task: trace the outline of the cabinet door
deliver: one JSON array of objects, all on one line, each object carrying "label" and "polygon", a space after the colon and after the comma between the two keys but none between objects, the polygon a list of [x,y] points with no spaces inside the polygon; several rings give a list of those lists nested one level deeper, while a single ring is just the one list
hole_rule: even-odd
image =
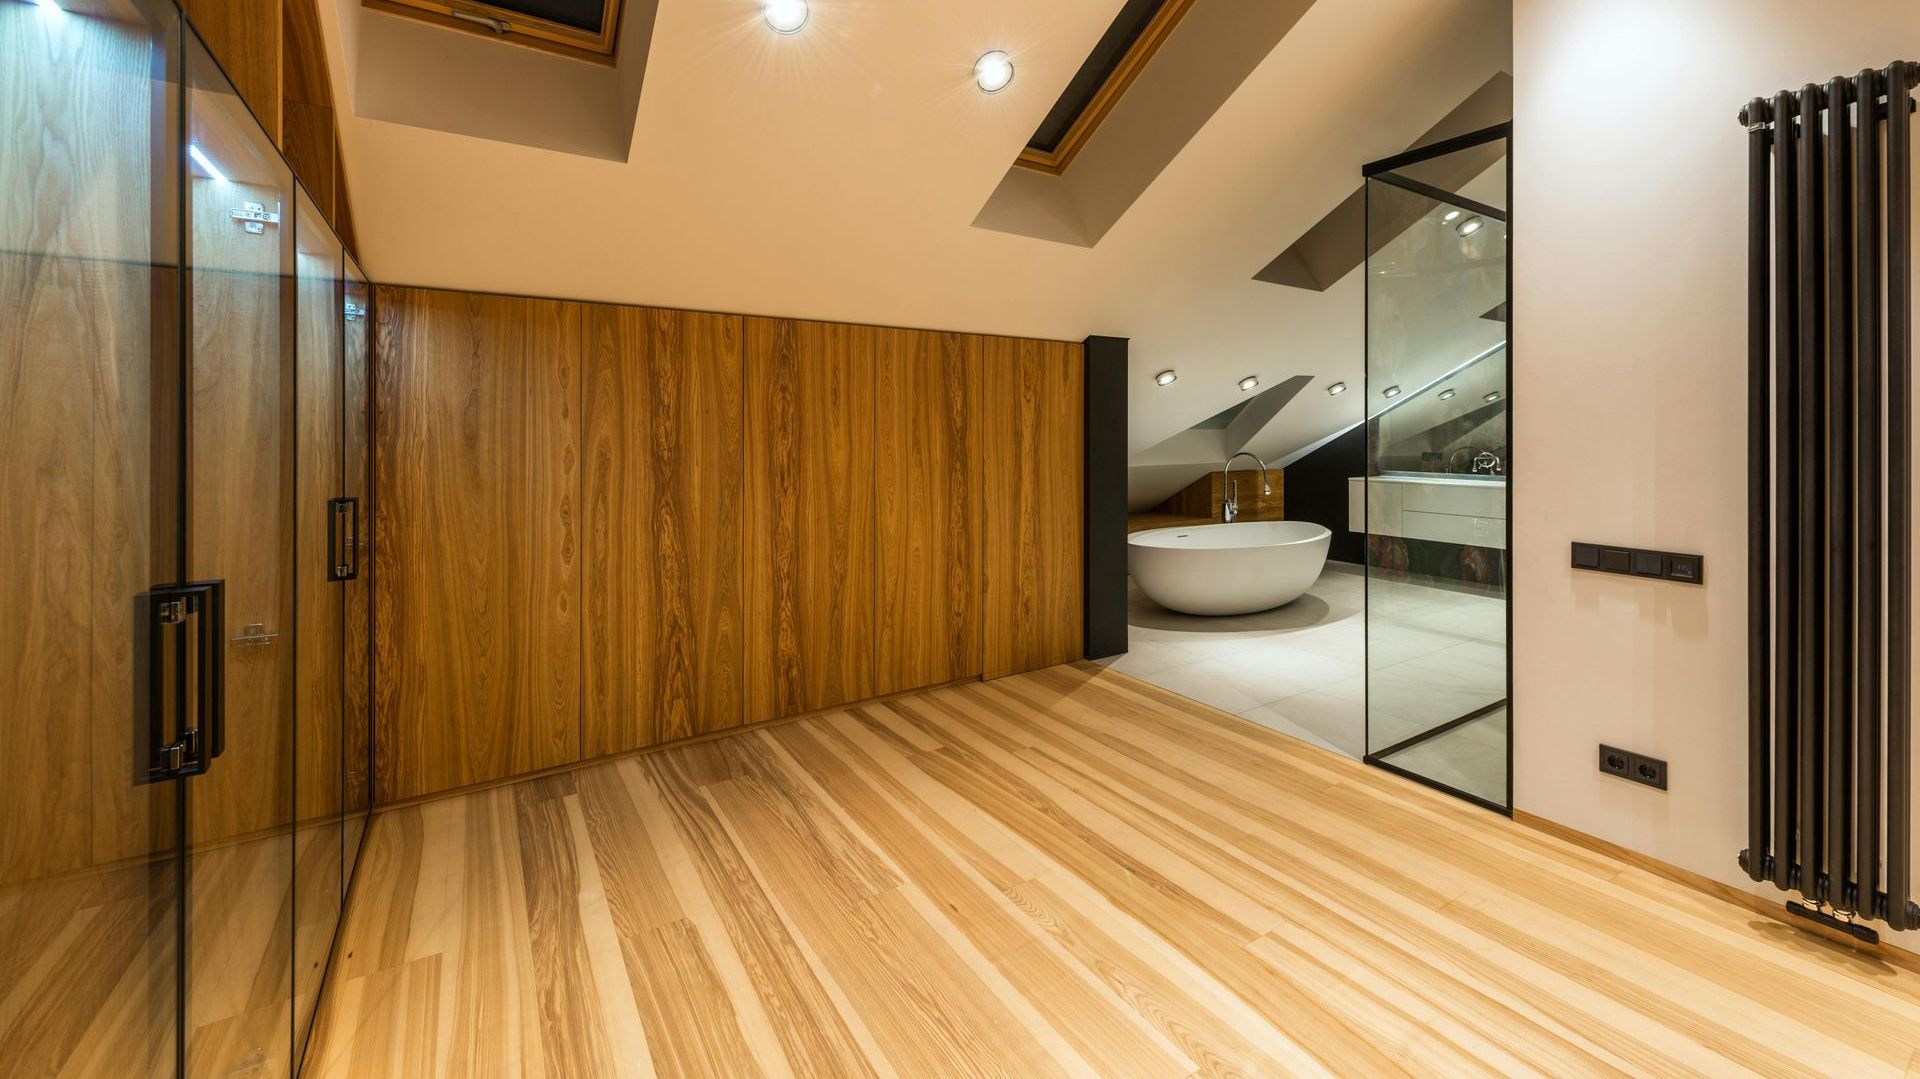
[{"label": "cabinet door", "polygon": [[1083,347],[1076,344],[1003,338],[975,338],[980,367],[984,501],[983,611],[985,676],[992,678],[1075,660],[1082,656],[1082,575]]},{"label": "cabinet door", "polygon": [[371,288],[350,256],[345,263],[344,295],[341,310],[344,344],[343,379],[344,493],[352,509],[351,534],[345,554],[351,559],[352,575],[344,583],[345,620],[343,765],[345,770],[342,893],[350,882],[371,807],[371,725],[372,559],[365,540],[371,533],[369,360],[372,352]]},{"label": "cabinet door", "polygon": [[[173,714],[149,694],[175,688],[167,663],[142,665],[134,624],[147,590],[182,577],[177,309],[178,303],[179,20],[126,9],[109,18],[15,3],[0,3],[0,242],[0,593],[10,598],[0,629],[0,737],[9,755],[0,798],[0,1071],[10,1075],[174,1075],[178,1065],[182,783],[152,774],[156,744],[174,740]],[[175,643],[198,614],[166,632]]]},{"label": "cabinet door", "polygon": [[303,187],[295,198],[295,357],[297,396],[296,446],[297,468],[295,571],[299,649],[296,656],[295,755],[295,871],[294,1053],[300,1059],[340,914],[343,851],[345,586],[352,567],[347,542],[351,527],[350,503],[343,501],[343,395],[342,246]]},{"label": "cabinet door", "polygon": [[747,319],[745,380],[747,523],[747,720],[752,721],[824,709],[873,695],[874,684],[872,619],[876,577],[874,525],[874,349],[879,329],[862,326],[755,318]]},{"label": "cabinet door", "polygon": [[187,566],[189,578],[223,580],[225,623],[216,641],[224,666],[224,746],[203,775],[189,780],[189,905],[186,1026],[188,1072],[196,1075],[285,1074],[291,1071],[291,958],[293,941],[295,639],[295,431],[293,188],[291,174],[204,47],[189,31],[187,35],[186,307],[188,406]]}]

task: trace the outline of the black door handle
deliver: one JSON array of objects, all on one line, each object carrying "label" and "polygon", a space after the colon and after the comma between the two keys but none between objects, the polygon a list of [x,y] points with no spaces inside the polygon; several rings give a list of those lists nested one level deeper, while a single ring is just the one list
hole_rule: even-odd
[{"label": "black door handle", "polygon": [[356,496],[329,499],[329,515],[328,580],[337,582],[357,579],[360,566],[360,525],[359,500]]},{"label": "black door handle", "polygon": [[134,782],[148,783],[204,773],[212,760],[224,752],[224,621],[223,582],[217,580],[156,587],[135,597]]}]

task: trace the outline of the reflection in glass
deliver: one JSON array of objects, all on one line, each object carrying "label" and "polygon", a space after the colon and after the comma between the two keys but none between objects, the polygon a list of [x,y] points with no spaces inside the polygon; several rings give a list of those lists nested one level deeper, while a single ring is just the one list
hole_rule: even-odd
[{"label": "reflection in glass", "polygon": [[188,1072],[197,1075],[283,1076],[291,1071],[292,832],[295,676],[293,606],[294,440],[292,342],[292,178],[287,166],[196,37],[186,35],[187,143],[198,151],[186,172],[190,411],[189,574],[226,581],[226,751],[205,774],[190,781],[189,940],[186,1036]]},{"label": "reflection in glass", "polygon": [[173,1075],[177,1066],[180,784],[142,781],[134,755],[136,704],[132,621],[136,594],[179,575],[177,431],[177,355],[163,321],[178,287],[178,227],[171,173],[156,165],[155,148],[178,147],[179,19],[123,2],[108,17],[0,2],[0,318],[0,590],[10,599],[0,630],[0,734],[10,754],[0,799],[0,1068],[7,1075]]},{"label": "reflection in glass", "polygon": [[[343,741],[345,761],[343,895],[349,885],[371,808],[371,708],[372,694],[370,645],[372,632],[371,551],[350,551],[359,573],[345,583],[344,728]],[[362,544],[371,533],[369,364],[372,338],[370,285],[348,256],[341,313],[344,342],[343,385],[344,495],[357,501],[360,525],[353,542]]]},{"label": "reflection in glass", "polygon": [[1368,474],[1366,484],[1367,544],[1368,759],[1502,809],[1509,804],[1507,479],[1510,463],[1508,368],[1508,240],[1505,139],[1499,138],[1372,176],[1368,179],[1367,344]]},{"label": "reflection in glass", "polygon": [[304,189],[297,189],[293,219],[296,283],[295,349],[298,401],[297,609],[298,613],[296,774],[294,1015],[295,1059],[303,1054],[341,907],[342,856],[344,591],[330,571],[337,537],[332,506],[342,481],[341,382],[343,248]]}]

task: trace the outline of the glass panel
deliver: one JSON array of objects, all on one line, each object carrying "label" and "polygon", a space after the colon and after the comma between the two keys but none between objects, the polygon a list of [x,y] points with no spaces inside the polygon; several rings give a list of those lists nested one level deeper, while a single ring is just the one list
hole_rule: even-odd
[{"label": "glass panel", "polygon": [[0,629],[0,736],[9,754],[0,796],[0,1071],[10,1075],[172,1075],[178,1071],[181,783],[147,780],[145,747],[172,713],[142,706],[134,617],[137,594],[180,576],[177,338],[178,242],[177,179],[167,165],[178,151],[179,22],[130,3],[48,6],[0,2],[0,324],[0,592],[10,599]]},{"label": "glass panel", "polygon": [[189,938],[186,1028],[188,1069],[194,1075],[274,1076],[290,1073],[294,782],[294,378],[292,342],[293,259],[291,173],[202,45],[189,31],[186,44],[187,108],[189,426],[189,568],[193,578],[225,580],[225,747],[204,775],[189,781]]},{"label": "glass panel", "polygon": [[1509,804],[1507,651],[1509,396],[1507,342],[1508,256],[1505,141],[1499,140],[1424,161],[1368,181],[1367,346],[1368,465],[1367,492],[1367,758],[1501,808]]},{"label": "glass panel", "polygon": [[297,607],[299,640],[295,799],[297,808],[295,885],[296,943],[294,974],[295,1060],[303,1053],[341,906],[342,865],[344,588],[332,571],[338,543],[344,534],[335,518],[333,500],[340,496],[342,478],[341,383],[343,249],[304,189],[297,189],[294,213],[298,411]]},{"label": "glass panel", "polygon": [[345,585],[346,619],[346,649],[344,657],[346,725],[344,739],[346,781],[343,890],[350,883],[371,806],[371,640],[372,636],[371,559],[363,538],[371,535],[369,358],[371,350],[371,289],[356,265],[348,257],[343,308],[345,347],[344,377],[345,495],[355,499],[359,517],[351,558],[357,572]]}]

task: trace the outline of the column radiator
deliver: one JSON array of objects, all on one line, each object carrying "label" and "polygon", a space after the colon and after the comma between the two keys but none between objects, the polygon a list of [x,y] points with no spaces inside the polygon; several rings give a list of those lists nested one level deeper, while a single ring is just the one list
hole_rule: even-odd
[{"label": "column radiator", "polygon": [[1739,114],[1748,134],[1750,180],[1749,365],[1749,843],[1738,859],[1751,878],[1800,895],[1787,909],[1873,941],[1870,919],[1897,929],[1920,928],[1920,909],[1911,898],[1911,472],[1911,97],[1920,64],[1899,62],[1751,101]]}]

